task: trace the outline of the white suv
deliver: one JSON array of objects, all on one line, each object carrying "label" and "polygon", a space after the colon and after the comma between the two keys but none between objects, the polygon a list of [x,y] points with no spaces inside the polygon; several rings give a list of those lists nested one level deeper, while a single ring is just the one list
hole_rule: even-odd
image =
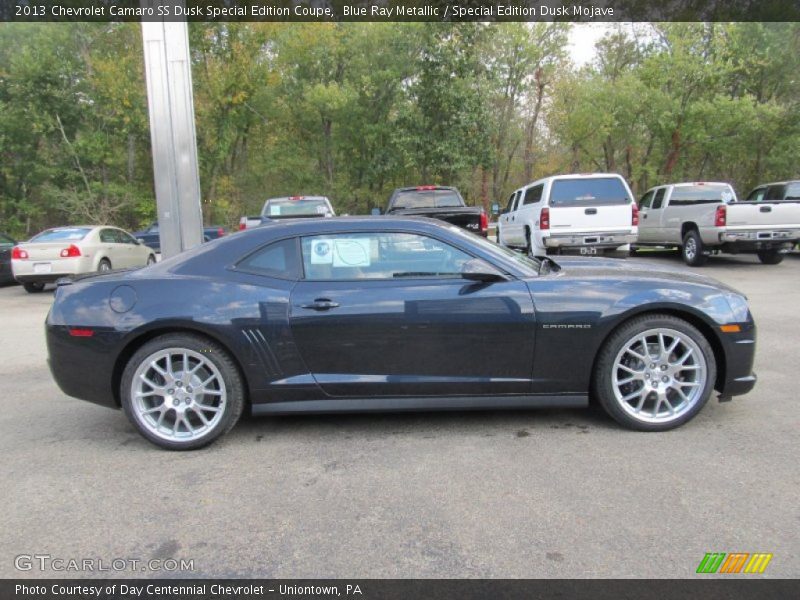
[{"label": "white suv", "polygon": [[523,248],[530,254],[538,255],[565,250],[576,250],[583,254],[593,255],[606,250],[627,249],[627,245],[636,241],[638,233],[638,209],[630,189],[624,179],[618,174],[597,173],[552,176],[531,183],[514,192],[498,220],[498,243],[504,246]]}]

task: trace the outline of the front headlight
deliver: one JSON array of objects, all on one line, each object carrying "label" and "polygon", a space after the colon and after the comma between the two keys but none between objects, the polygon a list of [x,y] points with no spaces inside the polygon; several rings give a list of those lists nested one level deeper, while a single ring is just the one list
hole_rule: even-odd
[{"label": "front headlight", "polygon": [[732,321],[737,323],[751,321],[749,306],[745,297],[739,294],[729,293],[724,295],[730,307],[732,316]]}]

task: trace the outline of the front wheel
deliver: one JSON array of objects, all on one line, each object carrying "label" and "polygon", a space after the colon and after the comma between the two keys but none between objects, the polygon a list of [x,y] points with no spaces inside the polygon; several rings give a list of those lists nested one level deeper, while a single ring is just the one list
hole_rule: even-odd
[{"label": "front wheel", "polygon": [[598,400],[608,414],[622,425],[631,429],[646,431],[663,431],[675,428],[689,421],[701,410],[711,395],[716,377],[716,363],[712,348],[701,332],[684,320],[668,315],[650,315],[632,319],[620,327],[607,341],[599,354],[594,375],[594,391]]},{"label": "front wheel", "polygon": [[146,266],[151,266],[155,264],[156,262],[156,258],[153,254],[149,255],[146,264]]},{"label": "front wheel", "polygon": [[690,230],[685,235],[683,239],[682,256],[685,263],[690,266],[701,266],[705,264],[708,258],[704,251],[703,243],[698,230]]},{"label": "front wheel", "polygon": [[760,250],[756,253],[761,263],[769,265],[776,265],[781,263],[784,259],[784,255],[773,249],[768,250]]},{"label": "front wheel", "polygon": [[23,283],[23,287],[27,293],[39,293],[43,291],[45,287],[45,283],[33,282],[26,282],[28,283]]},{"label": "front wheel", "polygon": [[173,450],[189,450],[206,446],[231,429],[241,416],[244,404],[244,388],[242,378],[234,361],[224,349],[206,338],[190,334],[166,334],[147,343],[132,356],[123,373],[120,392],[122,407],[126,415],[142,436],[160,447]]},{"label": "front wheel", "polygon": [[103,272],[108,272],[112,270],[112,266],[110,261],[108,259],[102,258],[104,259],[101,259],[98,265],[98,272],[105,273]]}]

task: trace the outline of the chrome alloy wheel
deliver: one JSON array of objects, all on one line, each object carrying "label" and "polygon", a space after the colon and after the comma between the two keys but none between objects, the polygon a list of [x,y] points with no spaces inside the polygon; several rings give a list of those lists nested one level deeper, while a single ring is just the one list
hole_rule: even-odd
[{"label": "chrome alloy wheel", "polygon": [[693,237],[688,237],[684,245],[684,254],[689,261],[694,260],[697,254],[697,243]]},{"label": "chrome alloy wheel", "polygon": [[649,423],[665,423],[675,420],[688,411],[700,401],[706,386],[708,370],[706,360],[700,348],[687,334],[671,329],[659,328],[648,330],[638,334],[623,345],[613,362],[612,384],[614,395],[620,406],[635,419]]},{"label": "chrome alloy wheel", "polygon": [[219,370],[214,364],[200,353],[184,348],[168,348],[154,353],[143,360],[134,374],[131,386],[131,403],[135,418],[147,429],[162,439],[183,442],[200,438],[212,431],[222,418],[227,398],[225,383]]}]

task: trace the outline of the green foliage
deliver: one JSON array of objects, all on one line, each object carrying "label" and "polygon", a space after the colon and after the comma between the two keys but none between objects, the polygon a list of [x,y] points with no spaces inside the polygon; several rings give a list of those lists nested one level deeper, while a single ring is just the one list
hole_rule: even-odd
[{"label": "green foliage", "polygon": [[[796,156],[800,138],[800,28],[797,23],[666,24],[617,26],[599,43],[596,62],[579,70],[568,62],[567,23],[444,24],[428,23],[200,23],[190,25],[195,105],[203,210],[206,223],[233,226],[241,215],[256,213],[269,196],[316,193],[329,195],[340,213],[364,213],[384,204],[393,187],[422,183],[458,184],[470,204],[502,202],[513,189],[534,178],[565,171],[609,170],[621,172],[637,190],[668,180],[715,179],[732,181],[741,194],[758,182],[800,176]],[[52,225],[73,222],[111,222],[134,229],[153,219],[155,207],[140,27],[135,24],[9,24],[0,31],[0,229],[21,237]]]}]

